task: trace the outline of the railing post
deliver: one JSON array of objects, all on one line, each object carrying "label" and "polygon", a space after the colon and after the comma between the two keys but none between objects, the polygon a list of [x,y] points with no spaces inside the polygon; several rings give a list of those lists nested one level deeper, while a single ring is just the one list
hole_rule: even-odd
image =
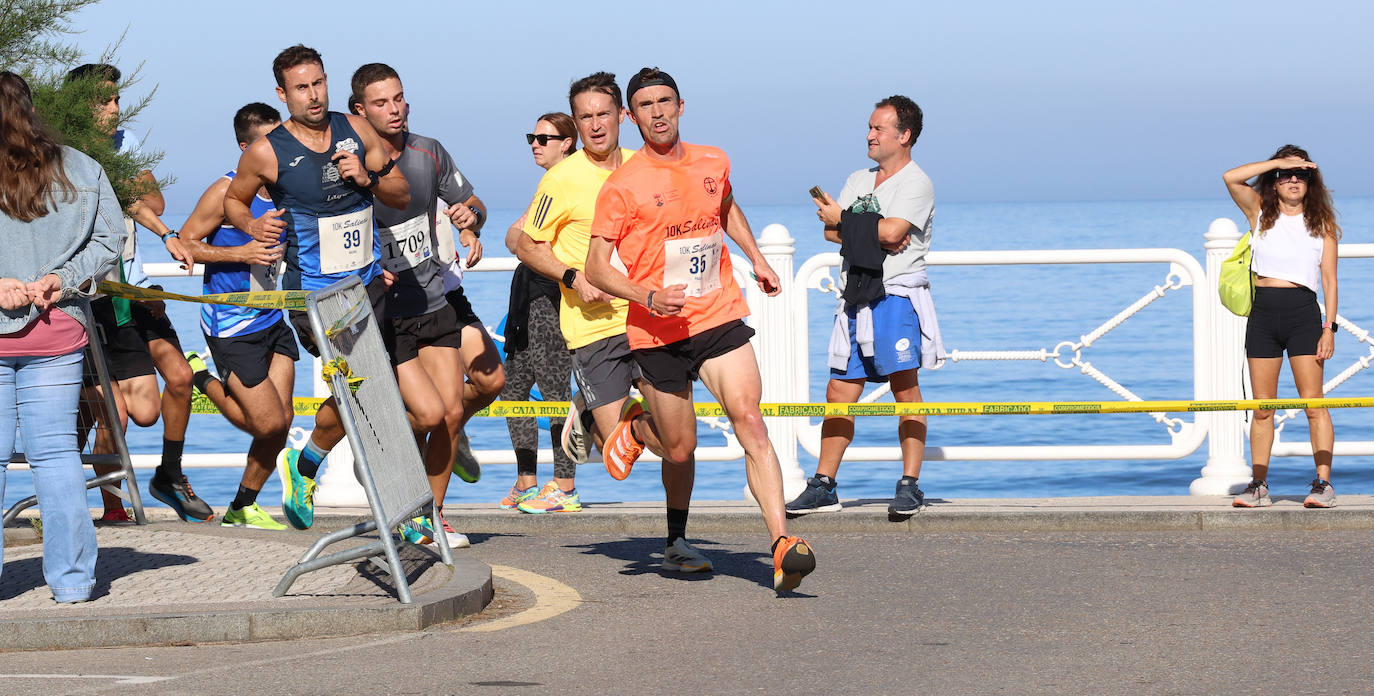
[{"label": "railing post", "polygon": [[[1207,320],[1211,344],[1206,351],[1206,386],[1208,390],[1203,399],[1226,400],[1243,398],[1244,340],[1246,320],[1233,314],[1222,305],[1216,292],[1222,262],[1231,252],[1242,235],[1233,221],[1226,218],[1218,218],[1212,222],[1205,236],[1205,248],[1209,312],[1199,320]],[[1239,492],[1250,479],[1251,471],[1244,451],[1243,432],[1245,423],[1243,411],[1199,413],[1208,428],[1208,461],[1201,471],[1201,477],[1190,483],[1189,492],[1193,495],[1225,495]]]},{"label": "railing post", "polygon": [[[768,298],[752,282],[747,290],[757,332],[756,345],[762,382],[762,397],[765,402],[805,402],[806,367],[796,365],[793,343],[799,332],[806,332],[807,326],[793,326],[792,293],[806,291],[794,286],[794,271],[795,241],[785,226],[775,223],[764,227],[758,240],[759,249],[780,280],[781,292],[777,297]],[[791,500],[805,489],[805,475],[797,460],[797,425],[794,418],[766,418],[769,436],[781,466],[785,499]],[[747,485],[744,492],[746,499],[752,499]]]}]

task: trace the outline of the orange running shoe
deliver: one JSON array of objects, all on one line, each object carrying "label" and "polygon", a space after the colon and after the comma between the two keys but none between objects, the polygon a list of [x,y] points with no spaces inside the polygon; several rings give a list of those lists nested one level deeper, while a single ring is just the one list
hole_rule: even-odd
[{"label": "orange running shoe", "polygon": [[807,542],[799,537],[791,536],[784,536],[775,541],[773,547],[774,569],[774,589],[778,592],[793,591],[800,583],[803,578],[814,570],[816,564],[814,554]]},{"label": "orange running shoe", "polygon": [[626,401],[617,425],[605,443],[603,450],[603,459],[607,470],[611,477],[617,480],[627,479],[633,465],[642,453],[645,446],[633,435],[632,426],[633,420],[645,411],[642,398],[631,397]]}]

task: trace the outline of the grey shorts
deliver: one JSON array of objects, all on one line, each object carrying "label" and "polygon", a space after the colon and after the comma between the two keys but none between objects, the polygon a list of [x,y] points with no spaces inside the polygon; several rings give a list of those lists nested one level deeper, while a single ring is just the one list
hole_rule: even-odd
[{"label": "grey shorts", "polygon": [[628,396],[633,382],[642,378],[641,372],[631,353],[626,334],[615,335],[572,350],[573,375],[589,411],[604,405],[612,403]]}]

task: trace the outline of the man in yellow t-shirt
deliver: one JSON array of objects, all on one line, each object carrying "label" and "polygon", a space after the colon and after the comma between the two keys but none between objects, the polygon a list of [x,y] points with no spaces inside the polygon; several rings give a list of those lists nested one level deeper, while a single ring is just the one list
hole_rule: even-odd
[{"label": "man in yellow t-shirt", "polygon": [[[625,335],[628,302],[608,295],[592,286],[583,274],[597,195],[606,179],[634,152],[619,148],[619,126],[624,117],[622,94],[612,74],[599,72],[573,82],[569,94],[570,108],[584,148],[551,168],[542,178],[527,215],[523,233],[517,243],[517,256],[526,266],[561,283],[560,326],[573,358],[573,373],[579,389],[564,429],[564,448],[575,462],[585,463],[590,446],[585,435],[588,430],[599,446],[618,423],[634,382],[640,378]],[[537,496],[519,504],[519,510],[536,513],[580,510],[580,500],[572,479],[557,479]],[[669,490],[669,547],[683,537],[675,531],[685,527],[685,512],[691,491],[691,478],[681,481],[665,473],[665,487]],[[709,560],[683,551],[664,560],[668,569],[694,571],[710,570]],[[646,415],[636,419],[641,437],[652,451],[661,452]],[[681,515],[673,514],[673,501],[680,502]],[[581,414],[590,413],[590,428]]]}]

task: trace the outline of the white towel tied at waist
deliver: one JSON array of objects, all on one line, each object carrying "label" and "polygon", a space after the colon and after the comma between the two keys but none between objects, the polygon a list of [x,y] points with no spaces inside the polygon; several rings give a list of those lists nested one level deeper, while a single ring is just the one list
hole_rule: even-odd
[{"label": "white towel tied at waist", "polygon": [[[918,317],[921,335],[921,368],[933,369],[946,358],[927,274],[923,271],[900,275],[883,281],[886,295],[908,297]],[[833,369],[844,370],[848,367],[851,352],[845,303],[842,299],[838,305],[829,346],[828,366]],[[872,310],[869,305],[860,306],[855,314],[855,336],[862,356],[871,357],[874,353],[873,347],[874,339]]]}]

